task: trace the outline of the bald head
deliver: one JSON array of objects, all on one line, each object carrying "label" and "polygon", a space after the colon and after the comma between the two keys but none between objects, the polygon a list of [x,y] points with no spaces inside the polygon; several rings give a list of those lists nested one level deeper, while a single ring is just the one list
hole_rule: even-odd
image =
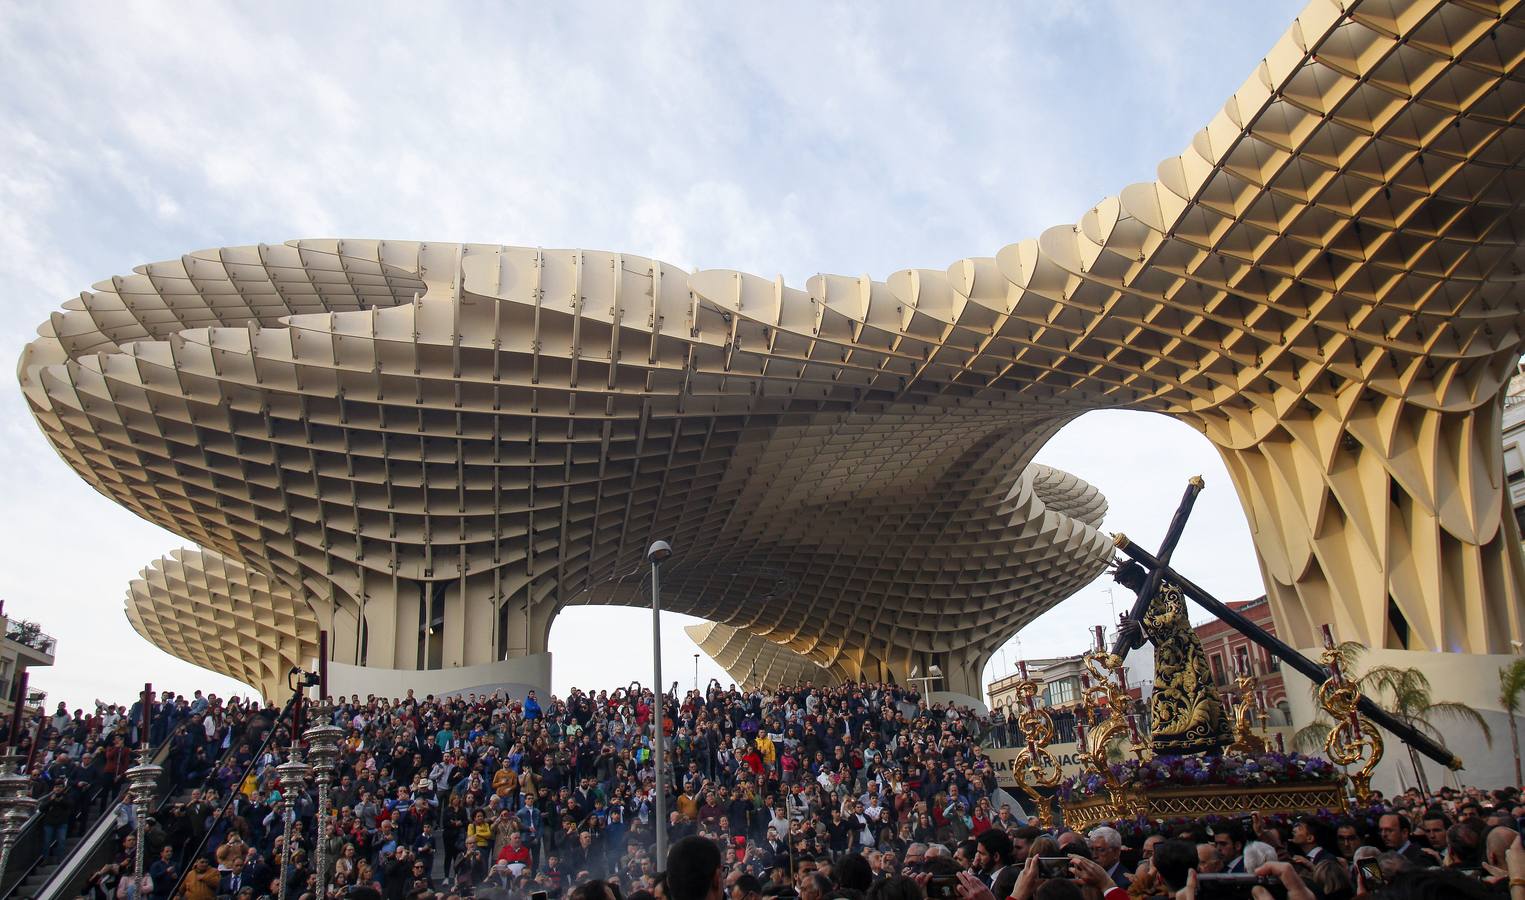
[{"label": "bald head", "polygon": [[1489,831],[1486,838],[1486,855],[1488,863],[1497,867],[1507,869],[1505,854],[1509,848],[1519,836],[1518,832],[1506,827],[1496,827]]}]

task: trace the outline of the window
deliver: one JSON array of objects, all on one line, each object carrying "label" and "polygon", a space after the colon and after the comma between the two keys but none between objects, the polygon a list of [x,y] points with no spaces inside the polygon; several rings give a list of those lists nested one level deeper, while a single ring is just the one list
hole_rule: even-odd
[{"label": "window", "polygon": [[1047,697],[1047,705],[1052,706],[1063,706],[1073,703],[1076,698],[1075,682],[1071,679],[1061,679],[1048,684],[1046,689]]},{"label": "window", "polygon": [[1214,654],[1210,657],[1212,674],[1214,684],[1221,687],[1226,684],[1222,654]]}]

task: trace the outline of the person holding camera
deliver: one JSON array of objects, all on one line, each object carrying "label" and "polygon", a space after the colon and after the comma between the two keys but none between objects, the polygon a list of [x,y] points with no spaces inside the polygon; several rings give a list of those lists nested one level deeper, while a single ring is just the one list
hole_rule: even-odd
[{"label": "person holding camera", "polygon": [[[1183,840],[1165,840],[1157,846],[1154,853],[1154,867],[1175,900],[1195,900],[1213,895],[1202,886],[1208,881],[1241,882],[1246,875],[1225,873],[1208,875],[1199,874],[1196,867],[1198,856],[1195,843]],[[1258,880],[1251,885],[1250,896],[1257,900],[1272,900],[1273,895],[1267,886],[1278,885],[1285,891],[1286,900],[1316,900],[1316,896],[1304,881],[1292,863],[1276,861],[1264,864],[1249,874]]]},{"label": "person holding camera", "polygon": [[383,863],[382,874],[383,895],[388,900],[401,900],[406,893],[413,876],[413,855],[406,846],[399,844],[394,849],[391,858]]}]

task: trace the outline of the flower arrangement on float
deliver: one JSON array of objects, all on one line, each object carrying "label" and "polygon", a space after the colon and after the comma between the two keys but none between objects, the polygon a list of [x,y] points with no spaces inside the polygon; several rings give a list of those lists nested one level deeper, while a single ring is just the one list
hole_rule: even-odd
[{"label": "flower arrangement on float", "polygon": [[[1324,783],[1336,780],[1340,775],[1328,760],[1295,752],[1287,753],[1267,751],[1256,754],[1204,756],[1160,755],[1141,760],[1133,759],[1109,765],[1110,774],[1117,782],[1134,789],[1183,788],[1206,785],[1249,786]],[[1062,803],[1078,802],[1105,792],[1107,783],[1098,772],[1088,771],[1062,780],[1055,791]]]}]

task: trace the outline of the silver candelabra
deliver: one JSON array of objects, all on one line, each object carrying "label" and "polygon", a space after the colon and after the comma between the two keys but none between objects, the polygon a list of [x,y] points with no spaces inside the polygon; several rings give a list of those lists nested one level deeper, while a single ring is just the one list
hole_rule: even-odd
[{"label": "silver candelabra", "polygon": [[139,751],[139,762],[125,772],[130,788],[130,795],[134,813],[136,842],[134,864],[134,876],[140,880],[145,873],[145,837],[147,817],[151,803],[156,793],[163,770],[161,766],[150,762],[151,751],[146,743]]},{"label": "silver candelabra", "polygon": [[0,757],[0,885],[3,885],[4,876],[16,838],[35,809],[37,802],[31,795],[31,779],[19,770],[24,758],[13,752]]},{"label": "silver candelabra", "polygon": [[308,756],[314,772],[318,790],[317,835],[315,858],[318,880],[317,898],[326,899],[329,879],[328,837],[331,804],[330,793],[339,758],[339,745],[345,733],[343,729],[332,724],[332,707],[321,707],[316,711],[320,723],[306,730],[303,735],[309,746]]},{"label": "silver candelabra", "polygon": [[306,780],[313,770],[303,761],[300,747],[294,738],[287,761],[276,767],[281,794],[284,821],[283,832],[283,846],[279,868],[280,875],[279,900],[287,900],[291,873],[288,869],[294,858],[294,848],[293,833],[298,804],[298,796],[305,788]]}]

